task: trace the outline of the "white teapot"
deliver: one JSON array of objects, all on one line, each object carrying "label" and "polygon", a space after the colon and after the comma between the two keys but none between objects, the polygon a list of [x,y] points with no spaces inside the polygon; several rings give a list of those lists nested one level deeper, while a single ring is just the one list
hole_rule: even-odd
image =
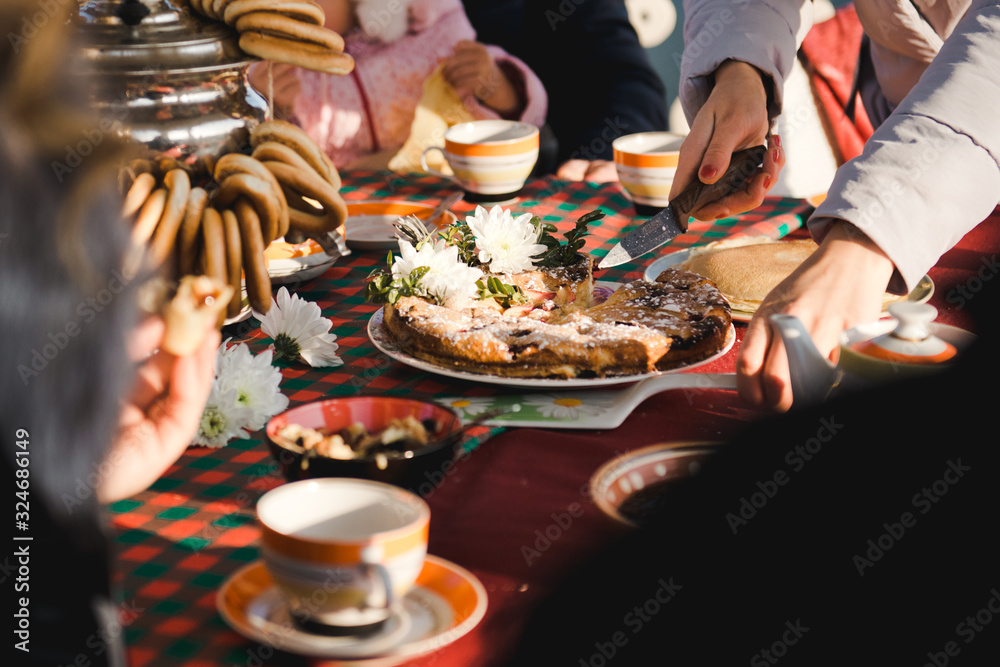
[{"label": "white teapot", "polygon": [[782,314],[771,315],[770,319],[784,342],[788,360],[794,406],[814,404],[841,392],[867,388],[882,383],[926,376],[943,370],[976,339],[975,335],[962,329],[934,322],[938,311],[929,304],[900,302],[888,306],[891,317],[850,329],[841,334],[838,361],[835,366],[817,350],[801,322],[796,317]]}]

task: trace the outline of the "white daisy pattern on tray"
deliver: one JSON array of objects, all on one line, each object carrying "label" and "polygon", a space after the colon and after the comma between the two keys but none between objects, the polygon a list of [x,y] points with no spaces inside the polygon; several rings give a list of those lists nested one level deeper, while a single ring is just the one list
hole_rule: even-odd
[{"label": "white daisy pattern on tray", "polygon": [[494,397],[453,397],[446,399],[441,399],[439,402],[446,406],[451,408],[458,414],[460,418],[473,418],[495,406],[496,400]]},{"label": "white daisy pattern on tray", "polygon": [[607,398],[596,397],[583,399],[578,396],[563,394],[543,394],[523,397],[525,405],[533,407],[543,416],[550,419],[570,420],[575,419],[581,415],[598,415],[611,405],[611,401]]}]

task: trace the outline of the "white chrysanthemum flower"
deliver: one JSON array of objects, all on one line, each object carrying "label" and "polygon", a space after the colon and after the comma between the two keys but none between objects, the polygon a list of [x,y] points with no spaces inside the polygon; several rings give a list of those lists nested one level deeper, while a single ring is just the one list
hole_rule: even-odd
[{"label": "white chrysanthemum flower", "polygon": [[496,205],[489,211],[478,205],[474,215],[466,218],[467,224],[475,236],[479,259],[494,274],[513,274],[534,268],[533,257],[546,251],[546,246],[538,243],[539,231],[531,222],[533,215],[526,213],[514,218],[508,210]]},{"label": "white chrysanthemum flower", "polygon": [[443,239],[422,244],[419,250],[407,241],[399,240],[400,255],[392,264],[392,275],[394,279],[410,276],[416,269],[425,267],[429,270],[420,278],[419,284],[442,305],[476,298],[478,294],[477,281],[482,278],[483,272],[478,268],[470,267],[458,258],[458,247],[446,245]]},{"label": "white chrysanthemum flower", "polygon": [[272,298],[272,307],[266,315],[254,311],[253,315],[261,322],[261,330],[273,339],[274,358],[292,360],[301,359],[311,366],[316,367],[338,366],[344,363],[336,353],[338,347],[335,334],[328,333],[332,326],[332,322],[323,316],[319,306],[296,295],[290,295],[286,287],[280,287],[276,300]]},{"label": "white chrysanthemum flower", "polygon": [[216,382],[224,392],[232,389],[235,393],[235,399],[238,404],[249,409],[252,413],[245,426],[251,430],[257,430],[264,427],[270,418],[287,408],[289,400],[280,390],[281,375],[280,370],[272,365],[272,353],[270,349],[254,356],[244,342],[230,348],[220,348],[218,368]]},{"label": "white chrysanthemum flower", "polygon": [[249,432],[243,427],[254,417],[251,408],[239,404],[235,388],[224,388],[216,381],[211,390],[200,423],[198,432],[192,444],[215,448],[224,447],[232,438],[243,438],[249,436]]}]

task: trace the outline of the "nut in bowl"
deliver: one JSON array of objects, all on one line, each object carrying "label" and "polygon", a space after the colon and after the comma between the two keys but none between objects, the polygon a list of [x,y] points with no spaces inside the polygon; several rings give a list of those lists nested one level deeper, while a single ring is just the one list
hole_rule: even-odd
[{"label": "nut in bowl", "polygon": [[613,141],[613,158],[622,186],[632,200],[638,214],[651,214],[669,204],[669,195],[678,163],[680,147],[684,140],[684,135],[667,132],[644,132],[619,137]]},{"label": "nut in bowl", "polygon": [[395,485],[423,496],[435,488],[452,467],[462,433],[460,420],[453,410],[432,402],[387,396],[357,396],[322,400],[297,406],[271,419],[266,430],[270,450],[288,481],[325,477],[345,477],[374,480]]},{"label": "nut in bowl", "polygon": [[623,525],[634,528],[641,527],[653,519],[663,506],[666,492],[670,486],[698,474],[702,464],[713,454],[719,443],[710,442],[678,442],[656,444],[629,451],[606,462],[591,477],[589,488],[591,496],[597,506],[607,515]]}]

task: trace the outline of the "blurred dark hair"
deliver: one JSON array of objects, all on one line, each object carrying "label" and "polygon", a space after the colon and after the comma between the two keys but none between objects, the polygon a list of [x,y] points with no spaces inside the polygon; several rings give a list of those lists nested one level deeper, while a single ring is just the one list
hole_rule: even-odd
[{"label": "blurred dark hair", "polygon": [[[98,147],[74,170],[54,169],[54,163],[97,122],[82,111],[79,79],[67,80],[66,58],[74,41],[66,17],[52,16],[26,39],[24,21],[38,15],[38,3],[21,0],[6,0],[0,14],[2,33],[21,37],[2,40],[0,52],[0,186],[0,329],[3,333],[0,362],[5,377],[0,385],[0,432],[9,438],[20,428],[30,433],[31,469],[46,473],[32,478],[32,498],[38,492],[53,509],[67,505],[64,493],[90,503],[97,491],[84,498],[94,462],[100,460],[115,433],[122,396],[131,377],[124,336],[134,320],[134,286],[121,272],[129,238],[119,212],[121,201],[115,186],[119,147],[110,141]],[[4,445],[5,456],[14,456],[11,446]]]},{"label": "blurred dark hair", "polygon": [[31,547],[31,650],[17,664],[78,664],[82,655],[91,666],[124,664],[122,641],[103,639],[117,621],[118,610],[111,592],[109,565],[110,542],[96,490],[107,473],[105,458],[118,426],[122,399],[135,375],[126,350],[126,335],[135,322],[135,281],[121,273],[130,238],[120,214],[121,199],[116,187],[117,168],[124,158],[116,141],[103,141],[73,170],[58,164],[98,123],[87,114],[85,81],[70,69],[74,41],[70,18],[78,3],[42,3],[25,0],[4,0],[0,13],[0,139],[0,394],[1,474],[21,492],[25,510],[30,505],[29,542],[13,543]]}]

